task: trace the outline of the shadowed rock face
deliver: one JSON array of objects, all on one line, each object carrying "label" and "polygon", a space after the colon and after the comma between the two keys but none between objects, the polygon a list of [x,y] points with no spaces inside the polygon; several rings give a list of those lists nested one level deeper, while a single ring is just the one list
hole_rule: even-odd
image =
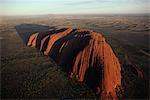
[{"label": "shadowed rock face", "polygon": [[66,28],[53,34],[50,33],[46,35],[42,35],[45,33],[38,33],[32,34],[28,40],[27,46],[36,47],[42,51],[45,55],[49,55],[58,65],[63,66],[64,71],[66,71],[69,75],[71,79],[73,79],[77,80],[81,82],[84,82],[90,87],[98,94],[100,98],[105,99],[114,98],[112,99],[117,99],[116,91],[115,91],[118,86],[121,86],[121,71],[120,64],[117,57],[116,57],[111,48],[106,42],[102,35],[96,32],[84,29],[76,29]]}]

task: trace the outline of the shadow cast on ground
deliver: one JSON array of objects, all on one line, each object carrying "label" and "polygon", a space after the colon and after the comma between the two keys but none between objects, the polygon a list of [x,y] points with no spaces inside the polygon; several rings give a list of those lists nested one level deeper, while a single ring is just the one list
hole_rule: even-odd
[{"label": "shadow cast on ground", "polygon": [[27,44],[29,37],[36,32],[46,32],[50,30],[55,30],[56,28],[54,26],[50,27],[45,25],[31,24],[19,24],[21,25],[17,25],[15,26],[16,30],[20,36],[23,40],[25,44]]}]

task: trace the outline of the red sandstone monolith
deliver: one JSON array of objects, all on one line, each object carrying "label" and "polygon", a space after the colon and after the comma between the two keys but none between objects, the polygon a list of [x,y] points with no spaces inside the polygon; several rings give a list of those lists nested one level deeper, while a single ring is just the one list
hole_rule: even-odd
[{"label": "red sandstone monolith", "polygon": [[[70,75],[70,79],[75,79],[81,82],[85,82],[94,89],[97,94],[99,94],[101,99],[103,100],[112,98],[113,99],[117,99],[116,89],[114,89],[118,86],[121,86],[121,69],[120,64],[118,59],[111,48],[109,44],[105,41],[104,37],[99,33],[84,29],[76,29],[75,31],[71,31],[74,29],[68,28],[62,32],[51,34],[53,35],[48,35],[41,40],[40,49],[45,48],[43,52],[44,52],[45,55],[49,55],[50,51],[51,53],[50,57],[52,57],[56,62],[58,64],[62,66],[66,67],[67,71]],[[36,34],[31,35],[29,39],[29,41],[27,45],[30,46],[35,47],[37,39],[38,33],[34,33]],[[42,44],[47,43],[46,47]]]}]

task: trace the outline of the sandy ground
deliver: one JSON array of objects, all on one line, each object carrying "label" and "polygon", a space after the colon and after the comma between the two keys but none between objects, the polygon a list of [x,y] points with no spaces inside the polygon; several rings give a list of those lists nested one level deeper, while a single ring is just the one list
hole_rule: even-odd
[{"label": "sandy ground", "polygon": [[[25,25],[39,25],[53,27],[66,27],[85,28],[90,29],[96,31],[100,33],[105,37],[107,42],[111,45],[114,51],[119,58],[122,65],[123,74],[123,78],[131,82],[125,84],[130,84],[125,89],[133,92],[126,92],[124,98],[147,98],[148,94],[147,81],[146,82],[142,80],[138,80],[133,77],[134,79],[130,76],[130,71],[123,66],[127,64],[131,64],[136,66],[143,71],[145,81],[149,78],[149,59],[150,51],[148,46],[149,42],[150,32],[149,34],[150,29],[149,18],[146,16],[70,16],[47,15],[45,16],[37,16],[5,17],[1,17],[0,28],[0,39],[1,47],[0,45],[1,55],[1,97],[4,98],[49,98],[61,98],[82,97],[91,98],[89,97],[95,98],[95,94],[84,84],[82,84],[70,81],[67,75],[48,57],[42,56],[44,55],[37,50],[38,49],[26,47],[16,30],[16,26],[24,24]],[[24,32],[35,31],[31,29],[28,30],[25,28]],[[133,86],[138,83],[137,87]],[[135,91],[140,90],[140,93]]]}]

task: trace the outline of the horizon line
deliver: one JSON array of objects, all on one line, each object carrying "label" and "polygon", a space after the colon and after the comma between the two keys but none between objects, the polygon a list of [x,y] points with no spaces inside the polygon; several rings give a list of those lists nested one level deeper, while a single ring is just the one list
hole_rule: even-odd
[{"label": "horizon line", "polygon": [[85,13],[81,14],[79,13],[75,13],[69,14],[71,13],[67,13],[61,14],[63,13],[56,13],[58,14],[54,13],[56,14],[48,13],[50,14],[26,14],[22,15],[24,14],[20,14],[12,15],[14,14],[6,15],[0,15],[1,16],[40,16],[53,15],[150,15],[150,13]]}]

